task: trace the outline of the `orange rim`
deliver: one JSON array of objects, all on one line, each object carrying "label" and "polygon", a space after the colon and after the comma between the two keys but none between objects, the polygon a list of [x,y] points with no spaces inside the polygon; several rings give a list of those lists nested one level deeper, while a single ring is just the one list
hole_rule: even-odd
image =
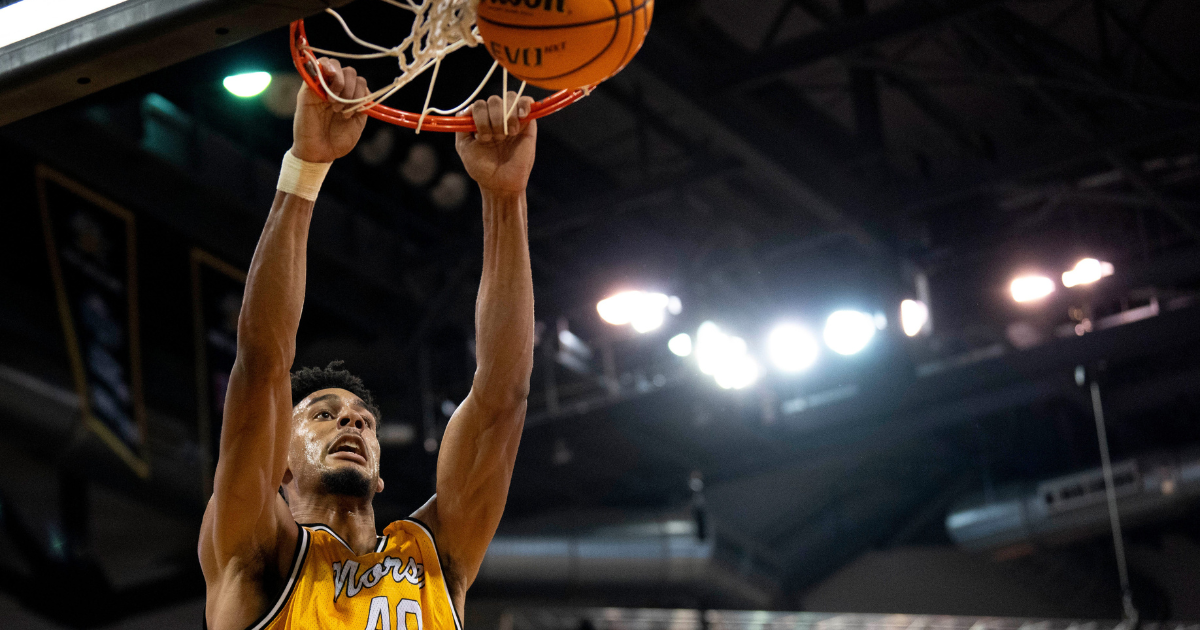
[{"label": "orange rim", "polygon": [[[444,132],[474,132],[476,128],[472,118],[468,116],[427,115],[422,122],[420,114],[396,109],[380,104],[375,104],[363,110],[367,115],[385,122],[413,129]],[[322,86],[305,68],[306,62],[305,52],[308,46],[304,22],[302,18],[290,24],[290,46],[292,59],[297,71],[308,86],[324,100],[328,100],[328,94]],[[559,110],[584,97],[595,85],[585,89],[561,90],[533,104],[529,114],[520,120],[531,120],[546,116]]]}]

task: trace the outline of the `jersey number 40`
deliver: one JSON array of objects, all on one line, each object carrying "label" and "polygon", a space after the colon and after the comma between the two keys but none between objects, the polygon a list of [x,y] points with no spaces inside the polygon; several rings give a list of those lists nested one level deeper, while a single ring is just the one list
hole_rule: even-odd
[{"label": "jersey number 40", "polygon": [[416,622],[415,630],[423,630],[423,620],[420,605],[416,600],[404,598],[399,601],[395,607],[395,614],[396,626],[392,625],[392,613],[387,596],[378,596],[371,599],[369,617],[365,626],[364,630],[409,630],[407,615],[414,615]]}]

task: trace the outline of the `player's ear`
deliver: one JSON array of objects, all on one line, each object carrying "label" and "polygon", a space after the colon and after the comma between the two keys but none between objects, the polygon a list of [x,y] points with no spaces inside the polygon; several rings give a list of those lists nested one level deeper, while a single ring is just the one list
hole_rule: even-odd
[{"label": "player's ear", "polygon": [[378,477],[376,480],[376,494],[383,492],[385,484],[382,478]]}]

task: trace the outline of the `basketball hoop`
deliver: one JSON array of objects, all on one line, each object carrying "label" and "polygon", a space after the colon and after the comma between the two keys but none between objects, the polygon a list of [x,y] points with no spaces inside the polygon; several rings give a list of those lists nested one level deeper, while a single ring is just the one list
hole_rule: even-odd
[{"label": "basketball hoop", "polygon": [[[389,48],[364,41],[355,35],[341,16],[331,8],[324,9],[337,20],[352,41],[375,52],[354,54],[315,48],[308,43],[303,19],[290,23],[290,46],[293,63],[304,81],[324,100],[332,99],[350,106],[350,111],[361,112],[382,121],[420,131],[463,132],[476,131],[472,117],[454,115],[470,106],[496,71],[499,62],[495,62],[473,93],[461,105],[444,111],[429,105],[443,57],[463,47],[474,47],[483,42],[475,25],[478,0],[381,0],[386,3],[414,13],[412,32],[399,45]],[[348,59],[374,59],[393,57],[397,59],[400,72],[392,83],[360,99],[345,99],[330,93],[321,72],[309,72],[309,63],[316,70],[317,54]],[[404,111],[383,105],[383,101],[426,71],[432,71],[425,103],[420,113]],[[558,91],[533,104],[525,120],[536,119],[553,113],[588,95],[595,85],[582,88]],[[503,69],[502,91],[507,95],[508,71]],[[518,101],[526,86],[523,80],[517,92]]]}]

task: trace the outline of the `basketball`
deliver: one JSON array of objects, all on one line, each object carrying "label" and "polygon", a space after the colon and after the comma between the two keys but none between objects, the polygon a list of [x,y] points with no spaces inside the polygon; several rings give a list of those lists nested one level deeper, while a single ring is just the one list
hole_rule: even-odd
[{"label": "basketball", "polygon": [[482,0],[478,7],[477,27],[490,54],[514,76],[535,86],[556,90],[580,88],[596,84],[618,73],[640,49],[650,26],[655,0]]}]

